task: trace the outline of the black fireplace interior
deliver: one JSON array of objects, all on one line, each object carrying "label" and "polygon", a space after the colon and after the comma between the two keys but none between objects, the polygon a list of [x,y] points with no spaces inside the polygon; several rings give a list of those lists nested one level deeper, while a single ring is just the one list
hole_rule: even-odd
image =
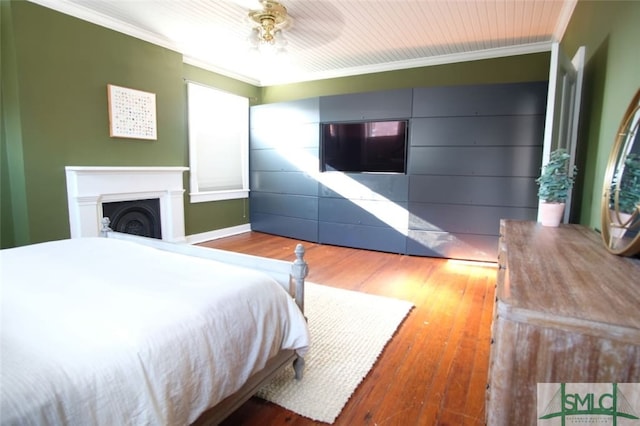
[{"label": "black fireplace interior", "polygon": [[125,233],[159,239],[162,239],[160,215],[160,206],[159,199],[148,199],[144,200],[138,200],[103,203],[102,207],[104,216],[110,218],[110,228],[115,231]]}]

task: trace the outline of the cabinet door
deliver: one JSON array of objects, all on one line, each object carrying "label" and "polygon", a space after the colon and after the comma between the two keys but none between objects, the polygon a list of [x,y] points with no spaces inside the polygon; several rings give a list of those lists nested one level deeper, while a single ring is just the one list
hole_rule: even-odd
[{"label": "cabinet door", "polygon": [[420,88],[414,89],[413,117],[448,117],[455,116],[460,117],[479,116],[524,115],[538,114],[545,109],[547,82],[492,84],[472,86],[455,86]]},{"label": "cabinet door", "polygon": [[412,94],[412,89],[396,90],[320,97],[320,122],[330,122],[364,120],[379,120],[408,118],[411,116]]},{"label": "cabinet door", "polygon": [[250,218],[252,230],[274,234],[309,241],[318,241],[318,183],[315,175],[319,168],[318,152],[319,128],[319,97],[300,100],[255,106],[251,108],[250,169]]},{"label": "cabinet door", "polygon": [[251,107],[250,112],[250,126],[257,128],[282,128],[294,124],[298,124],[318,122],[319,116],[319,97],[311,98],[293,101],[260,105]]}]

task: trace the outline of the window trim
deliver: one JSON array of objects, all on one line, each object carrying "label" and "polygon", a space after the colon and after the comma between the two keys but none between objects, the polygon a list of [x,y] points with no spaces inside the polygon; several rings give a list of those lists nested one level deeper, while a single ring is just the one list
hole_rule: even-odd
[{"label": "window trim", "polygon": [[200,191],[199,187],[197,170],[198,158],[198,153],[197,144],[191,143],[190,126],[190,116],[187,108],[187,132],[189,155],[189,190],[190,203],[198,203],[239,199],[245,199],[249,197],[249,162],[248,158],[249,144],[249,99],[240,95],[222,90],[218,88],[192,81],[185,81],[187,90],[187,107],[189,106],[189,85],[196,85],[219,92],[246,99],[247,103],[246,116],[246,125],[242,134],[242,139],[240,149],[240,155],[242,188],[228,190],[208,191]]},{"label": "window trim", "polygon": [[238,199],[249,198],[249,190],[247,189],[245,190],[237,190],[215,191],[193,192],[189,193],[191,203],[197,203],[214,201],[218,201]]}]

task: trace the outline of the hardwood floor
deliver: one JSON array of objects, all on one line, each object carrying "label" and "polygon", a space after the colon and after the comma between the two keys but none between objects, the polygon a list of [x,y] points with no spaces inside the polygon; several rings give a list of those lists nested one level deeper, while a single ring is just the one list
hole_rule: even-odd
[{"label": "hardwood floor", "polygon": [[[490,343],[490,327],[493,309],[496,272],[496,264],[465,263],[440,259],[408,256],[302,242],[306,250],[305,258],[311,267],[307,280],[320,284],[398,298],[413,302],[415,306],[368,375],[355,392],[334,424],[345,425],[484,425],[484,406]],[[293,250],[299,241],[261,233],[252,232],[201,244],[205,246],[286,260],[294,260]],[[252,398],[224,422],[224,426],[255,425],[313,425],[320,424],[258,398]]]}]

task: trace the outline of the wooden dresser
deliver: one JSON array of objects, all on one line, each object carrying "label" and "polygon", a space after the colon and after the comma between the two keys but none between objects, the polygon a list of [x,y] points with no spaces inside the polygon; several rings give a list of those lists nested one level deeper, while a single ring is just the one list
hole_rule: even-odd
[{"label": "wooden dresser", "polygon": [[640,260],[611,255],[605,248],[598,233],[579,225],[562,225],[557,228],[544,227],[534,222],[502,220],[498,261],[499,265],[493,323],[486,410],[488,425],[537,425],[537,383],[640,382]]}]

